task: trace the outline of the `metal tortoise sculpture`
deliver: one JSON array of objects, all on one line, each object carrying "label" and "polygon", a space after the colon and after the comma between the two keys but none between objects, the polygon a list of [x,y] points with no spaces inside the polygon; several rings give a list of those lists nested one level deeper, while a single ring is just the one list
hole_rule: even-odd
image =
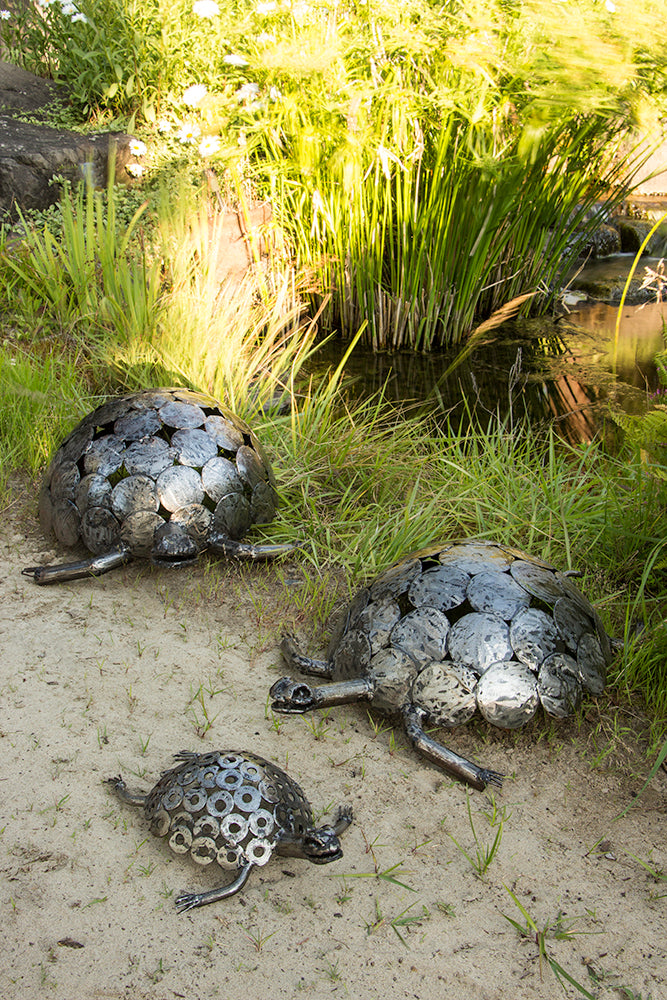
[{"label": "metal tortoise sculpture", "polygon": [[279,855],[306,859],[316,864],[326,864],[343,857],[338,837],[352,822],[352,809],[347,806],[339,807],[334,825],[314,826],[311,808],[300,786],[277,766],[250,752],[222,750],[205,754],[183,751],[175,755],[179,765],[164,772],[152,790],[146,794],[128,792],[122,777],[107,779],[107,784],[127,803],[143,806],[152,834],[167,838],[170,848],[177,854],[189,854],[199,865],[206,866],[215,862],[224,869],[237,872],[232,882],[203,893],[183,893],[175,900],[179,913],[236,894],[245,884],[253,867],[265,865],[274,851]]},{"label": "metal tortoise sculpture", "polygon": [[185,389],[163,388],[143,391],[108,401],[87,415],[62,443],[50,463],[39,496],[39,520],[47,538],[52,531],[60,543],[69,548],[81,542],[94,556],[84,561],[52,566],[28,567],[22,572],[42,584],[102,574],[137,557],[149,557],[155,565],[176,566],[193,562],[204,548],[239,558],[264,559],[293,550],[291,545],[251,545],[239,541],[253,523],[269,522],[274,516],[277,499],[272,471],[258,441],[246,424],[211,396]]},{"label": "metal tortoise sculpture", "polygon": [[440,544],[406,556],[355,595],[335,629],[324,662],[301,655],[292,636],[285,636],[280,649],[290,667],[334,681],[317,688],[285,676],[271,686],[272,708],[281,712],[300,712],[363,699],[379,710],[401,712],[407,735],[417,750],[449,773],[478,789],[502,783],[502,775],[462,758],[427,735],[423,724],[451,727],[466,723],[478,709],[484,718],[500,728],[518,728],[531,720],[540,703],[548,714],[562,718],[576,710],[585,691],[597,696],[603,691],[612,645],[593,607],[565,574],[515,548],[487,541],[463,540]]}]

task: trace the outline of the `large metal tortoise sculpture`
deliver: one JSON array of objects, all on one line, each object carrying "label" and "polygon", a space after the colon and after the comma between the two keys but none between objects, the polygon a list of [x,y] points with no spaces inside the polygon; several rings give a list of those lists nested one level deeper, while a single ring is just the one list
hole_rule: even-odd
[{"label": "large metal tortoise sculpture", "polygon": [[260,444],[248,426],[213,397],[186,389],[162,388],[142,391],[109,401],[88,414],[60,445],[49,466],[39,496],[39,520],[47,538],[52,532],[65,548],[81,543],[94,555],[90,559],[61,565],[29,567],[22,572],[42,584],[102,574],[137,557],[147,557],[158,566],[179,566],[193,562],[204,549],[239,558],[264,560],[293,550],[292,545],[253,545],[240,541],[252,524],[271,521],[278,501],[272,471]]},{"label": "large metal tortoise sculpture", "polygon": [[407,734],[416,749],[454,776],[478,789],[503,783],[501,774],[464,759],[426,734],[423,725],[452,727],[467,722],[476,711],[500,728],[518,728],[532,719],[540,704],[548,714],[561,718],[575,711],[585,691],[596,696],[603,692],[612,646],[595,610],[566,574],[515,548],[487,541],[463,540],[439,544],[403,558],[356,594],[339,621],[330,642],[326,660],[316,660],[301,654],[292,636],[285,636],[280,649],[290,667],[334,681],[318,687],[285,676],[273,684],[270,694],[274,711],[295,713],[364,699],[381,711],[401,713]]},{"label": "large metal tortoise sculpture", "polygon": [[182,893],[175,900],[179,913],[236,894],[245,884],[253,867],[266,865],[274,851],[279,855],[305,859],[317,864],[327,864],[343,857],[338,837],[352,821],[352,809],[347,806],[339,807],[334,824],[315,828],[310,804],[299,785],[277,766],[253,753],[223,750],[205,754],[183,751],[175,755],[178,765],[164,772],[152,790],[146,794],[129,792],[121,776],[108,779],[107,784],[127,803],[143,806],[152,834],[167,838],[170,848],[177,854],[189,854],[198,865],[207,866],[215,862],[223,869],[237,873],[231,882],[203,893]]}]

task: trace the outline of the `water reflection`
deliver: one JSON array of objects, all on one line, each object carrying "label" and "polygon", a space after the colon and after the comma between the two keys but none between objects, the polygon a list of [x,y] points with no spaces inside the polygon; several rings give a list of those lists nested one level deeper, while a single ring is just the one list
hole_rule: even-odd
[{"label": "water reflection", "polygon": [[[443,375],[460,352],[421,355],[407,352],[377,354],[356,348],[345,369],[354,380],[348,391],[358,397],[368,397],[384,387],[386,398],[400,405],[409,404],[445,416],[455,424],[467,420],[471,411],[483,419],[485,415],[525,415],[535,425],[551,422],[561,436],[572,443],[587,442],[602,434],[611,444],[617,432],[610,418],[610,403],[630,413],[642,412],[647,407],[647,394],[659,386],[654,357],[662,347],[662,322],[667,320],[666,304],[625,308],[616,353],[614,349],[615,308],[596,303],[555,320],[550,318],[514,322],[499,329],[493,341],[477,348],[447,376]],[[346,345],[333,341],[319,352],[313,372],[316,376],[340,361]]]}]

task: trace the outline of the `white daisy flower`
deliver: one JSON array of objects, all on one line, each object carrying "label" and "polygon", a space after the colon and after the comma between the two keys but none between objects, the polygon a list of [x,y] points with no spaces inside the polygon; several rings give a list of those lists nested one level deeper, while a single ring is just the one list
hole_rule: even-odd
[{"label": "white daisy flower", "polygon": [[258,2],[256,6],[256,13],[260,15],[265,15],[272,12],[276,10],[278,4],[273,0],[264,0],[264,2]]},{"label": "white daisy flower", "polygon": [[144,166],[140,164],[136,163],[130,163],[126,165],[126,170],[132,177],[138,178],[142,176],[144,172]]},{"label": "white daisy flower", "polygon": [[75,12],[71,17],[72,23],[79,22],[84,23],[88,23],[88,19],[84,14],[80,12]]},{"label": "white daisy flower", "polygon": [[141,157],[145,155],[147,151],[147,147],[145,143],[140,140],[136,139],[132,139],[128,146],[130,154],[136,157]]},{"label": "white daisy flower", "polygon": [[219,15],[219,8],[218,3],[213,0],[197,0],[193,4],[193,13],[198,16],[204,18],[213,18]]},{"label": "white daisy flower", "polygon": [[269,92],[269,100],[276,102],[282,100],[282,95],[279,89],[272,85]]},{"label": "white daisy flower", "polygon": [[246,83],[237,91],[235,95],[239,103],[250,100],[259,94],[259,86],[255,83]]},{"label": "white daisy flower", "polygon": [[182,144],[192,143],[200,136],[201,132],[200,128],[196,124],[186,123],[179,130],[176,137]]},{"label": "white daisy flower", "polygon": [[9,10],[3,9],[4,10],[0,10],[0,19],[3,20],[8,20],[11,18],[11,14]]},{"label": "white daisy flower", "polygon": [[218,136],[205,136],[202,140],[198,148],[199,154],[203,157],[211,156],[219,150],[222,142]]},{"label": "white daisy flower", "polygon": [[223,62],[228,65],[232,66],[241,67],[248,65],[248,61],[242,56],[235,54],[229,54],[223,57]]},{"label": "white daisy flower", "polygon": [[201,84],[194,84],[187,88],[182,95],[182,101],[188,106],[193,107],[199,104],[203,100],[207,93],[207,89],[205,85]]}]

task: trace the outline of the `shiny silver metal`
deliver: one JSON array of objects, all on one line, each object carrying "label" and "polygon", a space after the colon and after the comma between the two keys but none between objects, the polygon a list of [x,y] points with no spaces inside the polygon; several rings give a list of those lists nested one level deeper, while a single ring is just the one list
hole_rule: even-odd
[{"label": "shiny silver metal", "polygon": [[329,863],[343,857],[338,836],[351,824],[352,812],[349,806],[339,807],[334,824],[315,828],[310,805],[299,785],[277,766],[252,753],[229,751],[200,754],[184,751],[175,755],[178,765],[164,772],[152,790],[146,794],[130,792],[121,777],[108,779],[107,784],[127,803],[143,806],[152,834],[167,838],[170,849],[178,854],[189,854],[198,865],[207,866],[215,861],[223,869],[237,871],[232,882],[203,893],[182,893],[175,899],[179,913],[235,894],[243,887],[253,866],[264,866],[273,852],[280,855],[306,859],[317,864]]},{"label": "shiny silver metal", "polygon": [[27,567],[23,572],[41,584],[95,575],[142,556],[163,567],[190,564],[205,548],[222,555],[248,559],[266,559],[294,550],[292,545],[253,545],[240,541],[253,524],[270,522],[276,513],[277,495],[270,465],[253,432],[236,416],[209,395],[181,389],[152,389],[105,403],[86,416],[55,452],[38,497],[40,522],[45,535],[53,534],[66,548],[82,544],[97,558],[56,566]]},{"label": "shiny silver metal", "polygon": [[464,540],[440,544],[407,556],[357,593],[335,626],[325,660],[314,660],[301,653],[291,635],[284,638],[281,648],[286,661],[293,668],[334,682],[316,687],[285,676],[270,688],[274,711],[299,712],[362,699],[382,711],[401,713],[408,736],[419,751],[451,774],[481,790],[489,782],[500,786],[503,776],[457,756],[425,733],[423,725],[457,726],[479,713],[496,727],[512,729],[528,723],[541,704],[547,713],[559,717],[573,713],[585,693],[599,695],[604,690],[606,669],[611,660],[611,643],[595,610],[568,577],[538,559],[509,546],[482,540]]}]

